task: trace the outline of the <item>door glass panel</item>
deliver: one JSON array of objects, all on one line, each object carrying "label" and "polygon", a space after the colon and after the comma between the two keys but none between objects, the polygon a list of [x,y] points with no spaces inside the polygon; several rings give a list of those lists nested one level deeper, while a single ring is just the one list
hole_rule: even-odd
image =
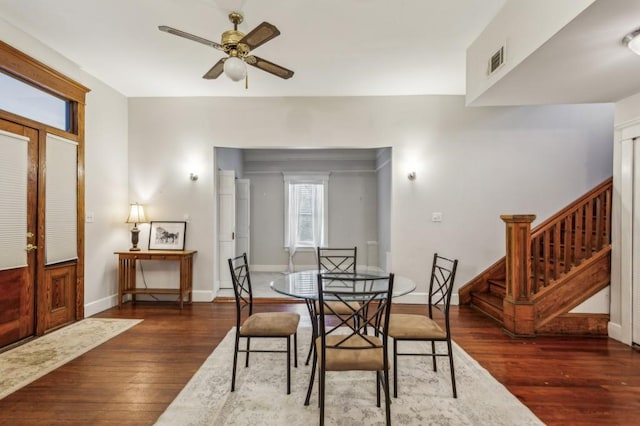
[{"label": "door glass panel", "polygon": [[1,72],[0,73],[0,108],[17,115],[66,131],[70,131],[70,102],[52,95]]},{"label": "door glass panel", "polygon": [[0,130],[0,201],[0,248],[0,270],[27,266],[27,252],[25,251],[27,227],[27,195],[28,161],[28,138]]},{"label": "door glass panel", "polygon": [[48,265],[78,258],[77,257],[77,143],[70,140],[47,134],[46,143],[46,221],[46,264]]}]

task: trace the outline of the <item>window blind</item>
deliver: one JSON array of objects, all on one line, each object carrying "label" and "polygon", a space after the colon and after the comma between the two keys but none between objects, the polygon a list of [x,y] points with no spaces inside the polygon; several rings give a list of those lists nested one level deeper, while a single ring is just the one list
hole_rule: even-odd
[{"label": "window blind", "polygon": [[46,238],[45,261],[47,265],[61,262],[77,258],[77,142],[47,134],[46,143],[46,212],[45,216],[46,230],[45,234]]},{"label": "window blind", "polygon": [[27,266],[27,252],[25,251],[27,227],[27,192],[28,170],[28,147],[29,139],[25,137],[0,130],[0,248],[0,270]]}]

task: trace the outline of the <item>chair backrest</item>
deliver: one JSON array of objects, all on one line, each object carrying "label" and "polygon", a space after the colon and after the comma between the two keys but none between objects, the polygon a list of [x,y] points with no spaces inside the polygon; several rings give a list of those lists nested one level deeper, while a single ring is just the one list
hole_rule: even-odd
[{"label": "chair backrest", "polygon": [[356,272],[357,250],[357,246],[350,248],[340,248],[318,247],[317,248],[318,271],[335,272]]},{"label": "chair backrest", "polygon": [[444,314],[448,333],[449,312],[451,296],[455,278],[458,261],[457,259],[454,260],[443,257],[435,253],[433,259],[432,269],[431,273],[429,289],[429,317],[433,319],[433,310],[436,309],[440,311]]},{"label": "chair backrest", "polygon": [[[386,349],[387,340],[385,336],[380,340],[373,341],[366,330],[374,330],[376,335],[387,336],[394,278],[394,274],[376,277],[359,277],[352,273],[318,273],[319,323],[319,334],[322,339],[322,349],[363,349],[382,348]],[[352,313],[337,315],[336,302],[348,308]],[[339,335],[345,337],[327,345],[326,337],[330,335]],[[325,321],[325,315],[335,316],[333,325],[327,325]],[[354,347],[353,341],[361,343]]]},{"label": "chair backrest", "polygon": [[243,312],[246,310],[247,315],[252,315],[253,303],[252,290],[250,274],[246,253],[243,254],[236,257],[228,259],[228,262],[232,279],[234,293],[236,306],[236,311],[237,327],[240,327]]}]

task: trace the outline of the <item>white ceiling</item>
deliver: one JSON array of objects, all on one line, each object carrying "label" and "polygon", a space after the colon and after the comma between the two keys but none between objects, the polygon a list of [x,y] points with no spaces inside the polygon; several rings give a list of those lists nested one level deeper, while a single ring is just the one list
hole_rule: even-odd
[{"label": "white ceiling", "polygon": [[[77,0],[0,0],[0,17],[72,60],[87,72],[129,97],[188,96],[343,96],[465,94],[465,50],[475,40],[506,2],[515,0],[122,0],[97,1]],[[640,27],[640,0],[598,0],[470,104],[474,106],[562,103],[614,102],[640,91],[640,58],[622,46],[621,39],[628,32]],[[276,25],[282,34],[256,49],[255,54],[296,72],[290,80],[284,80],[249,66],[249,89],[222,76],[215,80],[205,80],[200,77],[225,54],[210,47],[159,31],[158,25],[167,25],[219,43],[221,32],[233,28],[227,17],[231,10],[242,10],[246,19],[238,29],[246,33],[263,21]]]},{"label": "white ceiling", "polygon": [[491,105],[557,104],[615,102],[640,92],[640,58],[623,45],[622,40],[626,34],[640,27],[640,0],[598,0],[593,3],[515,68],[470,104],[474,106]]},{"label": "white ceiling", "polygon": [[[465,51],[507,0],[187,0],[118,0],[98,1],[76,0],[0,0],[0,17],[36,38],[76,63],[87,72],[129,97],[184,96],[329,96],[465,94]],[[167,25],[219,43],[221,32],[233,28],[227,17],[229,11],[239,8],[246,18],[238,29],[246,33],[265,20],[278,27],[282,34],[255,50],[256,55],[295,71],[293,78],[284,80],[249,66],[249,91],[240,83],[233,83],[223,75],[215,80],[202,80],[202,75],[223,56],[222,52],[198,43],[161,32],[156,27]]]}]

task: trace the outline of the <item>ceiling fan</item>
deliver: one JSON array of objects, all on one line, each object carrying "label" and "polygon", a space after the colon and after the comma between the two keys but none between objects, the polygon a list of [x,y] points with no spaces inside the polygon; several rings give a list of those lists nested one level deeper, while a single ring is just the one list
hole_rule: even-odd
[{"label": "ceiling fan", "polygon": [[294,72],[281,66],[251,54],[251,51],[279,35],[280,31],[273,25],[267,22],[263,22],[246,35],[237,29],[238,25],[243,22],[243,15],[238,12],[230,12],[229,19],[234,25],[233,30],[229,30],[222,33],[220,44],[182,31],[168,26],[158,26],[161,31],[195,41],[222,51],[229,56],[221,59],[208,71],[203,75],[203,79],[215,79],[221,75],[223,71],[232,81],[246,80],[246,63],[281,78],[288,79],[292,77]]}]

